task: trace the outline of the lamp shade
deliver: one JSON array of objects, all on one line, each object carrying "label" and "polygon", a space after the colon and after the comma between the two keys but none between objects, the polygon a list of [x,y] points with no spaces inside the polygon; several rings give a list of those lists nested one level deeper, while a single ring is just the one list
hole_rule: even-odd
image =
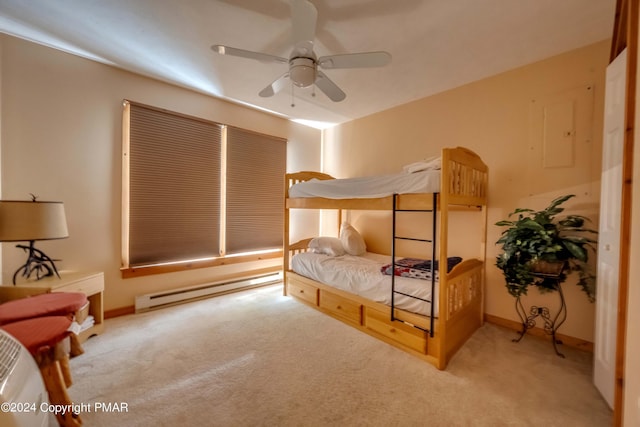
[{"label": "lamp shade", "polygon": [[0,201],[0,241],[26,241],[60,239],[68,237],[68,232],[64,207],[63,202],[19,201]]}]

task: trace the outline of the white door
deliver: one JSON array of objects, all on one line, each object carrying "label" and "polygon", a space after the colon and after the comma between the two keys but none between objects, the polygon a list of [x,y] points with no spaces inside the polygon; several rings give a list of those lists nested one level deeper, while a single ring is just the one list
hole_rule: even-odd
[{"label": "white door", "polygon": [[594,363],[594,383],[609,405],[613,408],[614,394],[618,292],[618,283],[620,244],[621,201],[622,191],[622,171],[623,149],[625,128],[624,123],[626,91],[626,72],[627,56],[625,50],[607,67],[605,95],[605,116],[604,120],[600,218],[598,241],[596,313]]}]

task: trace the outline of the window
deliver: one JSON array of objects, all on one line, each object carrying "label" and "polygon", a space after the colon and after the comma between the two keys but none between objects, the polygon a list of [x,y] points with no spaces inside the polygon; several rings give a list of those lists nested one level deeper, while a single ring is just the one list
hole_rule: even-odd
[{"label": "window", "polygon": [[249,131],[136,103],[125,101],[123,127],[123,240],[122,257],[123,271],[138,272],[144,267],[147,273],[214,265],[236,261],[262,259],[260,254],[277,252],[273,256],[280,256],[282,244],[283,216],[282,204],[286,154],[286,140]]},{"label": "window", "polygon": [[226,216],[226,254],[233,254],[256,250],[282,247],[283,229],[283,199],[286,152],[286,144],[266,141],[264,136],[237,128],[228,127],[227,131]]}]

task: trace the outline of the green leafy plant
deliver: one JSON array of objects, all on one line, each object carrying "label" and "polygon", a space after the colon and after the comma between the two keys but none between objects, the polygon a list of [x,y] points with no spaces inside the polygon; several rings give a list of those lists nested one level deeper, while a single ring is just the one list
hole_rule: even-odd
[{"label": "green leafy plant", "polygon": [[[529,286],[535,286],[542,292],[555,291],[567,278],[568,273],[575,271],[578,275],[578,284],[592,303],[595,299],[595,277],[591,272],[588,262],[589,250],[595,250],[596,240],[587,236],[598,232],[584,226],[589,219],[579,215],[567,215],[557,220],[557,215],[565,210],[560,205],[576,195],[565,195],[552,201],[546,209],[538,211],[520,208],[509,214],[509,219],[496,222],[496,226],[507,227],[496,244],[502,244],[502,253],[497,257],[496,266],[503,271],[509,293],[515,297],[526,295]],[[555,265],[558,269],[552,273],[544,273],[544,266]],[[517,220],[510,219],[517,214]]]}]

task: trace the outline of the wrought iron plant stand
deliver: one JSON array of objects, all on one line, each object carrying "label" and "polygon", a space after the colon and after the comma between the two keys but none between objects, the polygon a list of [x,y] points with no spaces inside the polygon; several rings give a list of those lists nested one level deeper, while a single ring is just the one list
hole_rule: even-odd
[{"label": "wrought iron plant stand", "polygon": [[562,344],[561,340],[557,339],[556,332],[565,321],[567,317],[567,309],[561,285],[560,279],[563,269],[558,272],[550,273],[537,272],[532,274],[535,276],[555,280],[556,286],[560,299],[560,307],[556,315],[552,318],[548,307],[531,306],[528,316],[519,295],[516,299],[515,307],[522,323],[522,329],[519,333],[519,337],[512,340],[514,342],[519,342],[524,336],[528,330],[536,326],[536,320],[539,316],[544,322],[543,329],[545,333],[551,336],[553,346],[556,354],[562,358],[566,357],[558,349],[557,344]]}]

